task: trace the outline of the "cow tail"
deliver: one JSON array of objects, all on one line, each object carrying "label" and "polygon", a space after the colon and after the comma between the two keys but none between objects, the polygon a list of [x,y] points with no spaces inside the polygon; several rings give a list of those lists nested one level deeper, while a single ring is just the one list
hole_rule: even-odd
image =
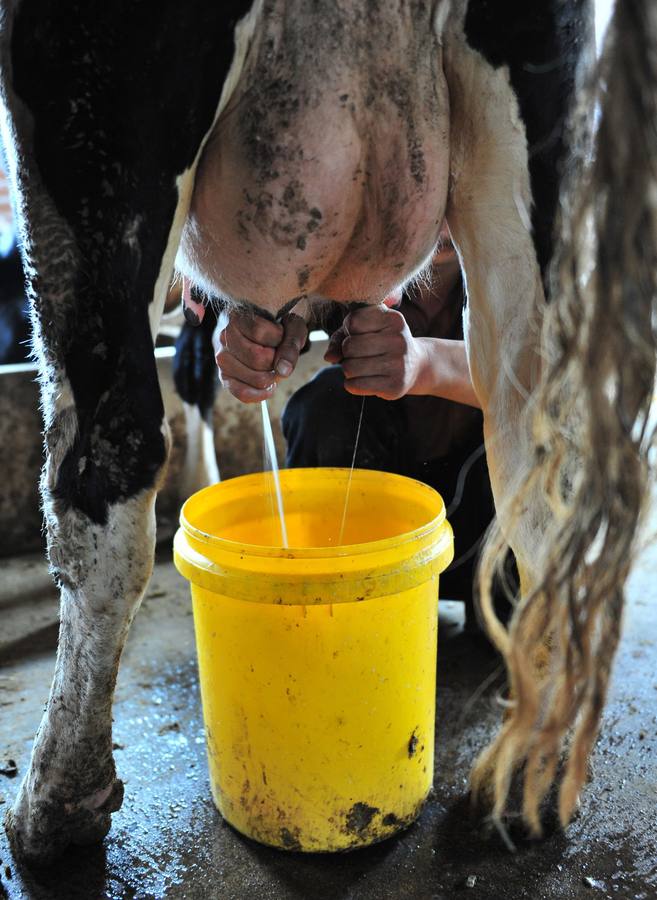
[{"label": "cow tail", "polygon": [[542,554],[528,590],[517,604],[505,637],[490,604],[490,577],[506,546],[498,529],[491,534],[480,572],[481,604],[485,618],[506,660],[510,686],[508,710],[501,732],[477,760],[472,775],[473,790],[491,792],[494,818],[501,825],[515,775],[522,786],[522,816],[534,834],[541,833],[540,807],[555,781],[559,783],[558,810],[562,826],[571,819],[588,772],[588,758],[598,733],[612,665],[619,640],[627,575],[639,548],[637,537],[647,498],[656,437],[649,417],[655,382],[657,302],[657,4],[652,0],[623,0],[617,3],[600,64],[581,89],[578,110],[598,110],[592,153],[586,139],[587,115],[573,115],[570,165],[562,193],[558,247],[552,272],[552,299],[543,324],[543,369],[532,420],[535,449],[534,470],[528,483],[542,485],[554,515],[545,532]]}]

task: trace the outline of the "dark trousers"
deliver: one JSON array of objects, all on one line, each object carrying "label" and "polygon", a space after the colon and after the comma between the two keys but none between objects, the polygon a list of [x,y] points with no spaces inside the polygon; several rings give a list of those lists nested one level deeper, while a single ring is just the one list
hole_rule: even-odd
[{"label": "dark trousers", "polygon": [[[405,400],[389,401],[367,396],[355,462],[356,467],[387,471],[415,478],[435,488],[443,497],[455,538],[455,556],[451,566],[440,578],[441,596],[464,601],[468,614],[472,611],[473,582],[482,539],[494,515],[494,506],[484,451],[481,420],[467,441],[446,456],[417,463]],[[282,425],[287,444],[286,466],[291,467],[351,466],[362,399],[344,391],[342,370],[338,365],[324,369],[290,398],[283,414]]]}]

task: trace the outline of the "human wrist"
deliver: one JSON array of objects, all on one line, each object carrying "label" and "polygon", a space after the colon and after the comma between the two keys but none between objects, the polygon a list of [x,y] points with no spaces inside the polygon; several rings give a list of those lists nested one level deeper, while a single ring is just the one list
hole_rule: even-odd
[{"label": "human wrist", "polygon": [[440,356],[436,352],[436,339],[418,337],[413,339],[417,359],[416,366],[416,373],[411,387],[407,393],[416,396],[436,395],[440,388],[437,383],[440,379],[436,368],[440,366]]},{"label": "human wrist", "polygon": [[479,400],[475,392],[470,375],[464,341],[435,338],[419,338],[415,339],[422,354],[418,375],[413,388],[408,392],[415,395],[432,396],[481,409]]}]

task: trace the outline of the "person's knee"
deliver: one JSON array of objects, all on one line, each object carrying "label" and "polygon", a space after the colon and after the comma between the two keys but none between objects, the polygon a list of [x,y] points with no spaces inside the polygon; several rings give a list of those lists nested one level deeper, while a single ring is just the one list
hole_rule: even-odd
[{"label": "person's knee", "polygon": [[360,398],[355,398],[344,390],[344,377],[340,367],[334,366],[322,370],[308,383],[291,397],[283,413],[282,420],[283,432],[287,442],[286,466],[290,467],[301,466],[340,466],[349,465],[353,451],[354,431],[357,420]]},{"label": "person's knee", "polygon": [[326,432],[335,433],[336,419],[340,420],[340,409],[350,397],[344,390],[344,377],[339,366],[333,366],[321,370],[312,380],[303,386],[292,395],[284,408],[281,421],[284,435],[289,440],[291,435],[300,433],[309,434],[318,439]]}]

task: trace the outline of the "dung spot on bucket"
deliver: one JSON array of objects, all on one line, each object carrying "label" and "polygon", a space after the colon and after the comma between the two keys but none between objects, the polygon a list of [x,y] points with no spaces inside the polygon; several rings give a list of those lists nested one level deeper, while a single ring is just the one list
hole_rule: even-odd
[{"label": "dung spot on bucket", "polygon": [[351,808],[347,814],[346,821],[346,828],[348,832],[360,834],[364,832],[370,825],[375,815],[381,811],[377,808],[362,802],[357,802]]},{"label": "dung spot on bucket", "polygon": [[302,846],[298,834],[298,829],[296,829],[297,833],[293,833],[290,829],[283,827],[280,831],[280,837],[282,846],[287,850],[296,851],[302,850]]},{"label": "dung spot on bucket", "polygon": [[394,827],[398,828],[404,825],[403,821],[399,819],[397,815],[393,813],[389,813],[384,816],[382,820],[382,824],[387,827]]}]

